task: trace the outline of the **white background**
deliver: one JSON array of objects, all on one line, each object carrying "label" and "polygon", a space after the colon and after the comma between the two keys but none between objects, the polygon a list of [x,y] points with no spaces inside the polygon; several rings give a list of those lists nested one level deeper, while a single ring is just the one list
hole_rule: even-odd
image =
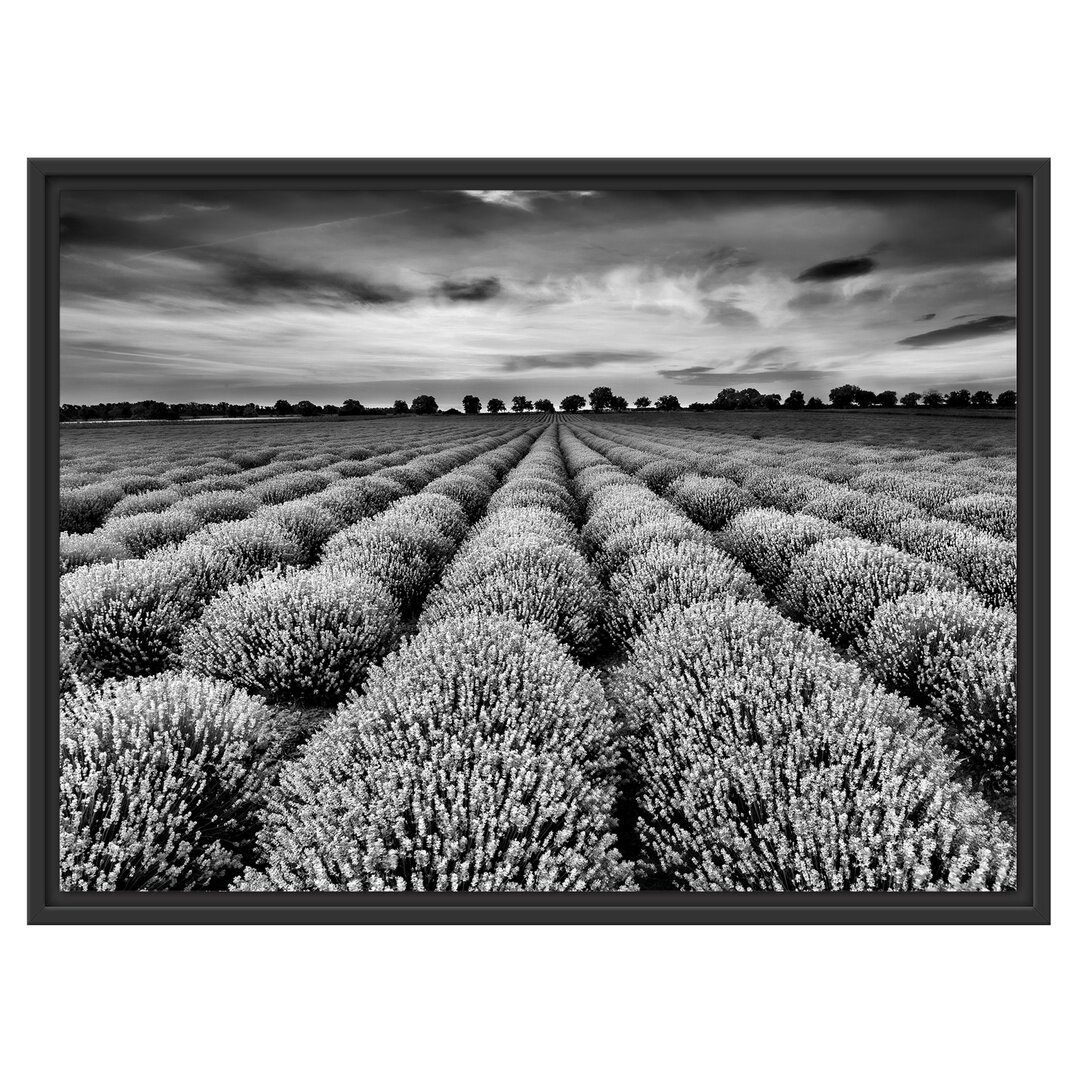
[{"label": "white background", "polygon": [[[1058,3],[771,3],[732,10],[719,3],[429,3],[369,6],[358,3],[82,3],[8,6],[0,64],[3,91],[2,235],[5,416],[0,432],[10,501],[3,522],[5,733],[2,746],[3,897],[4,1061],[13,1076],[273,1077],[351,1075],[509,1077],[794,1076],[1062,1076],[1075,1008],[1076,821],[1072,809],[1077,717],[1070,679],[1060,680],[1055,702],[1055,925],[1051,928],[588,928],[86,928],[24,927],[24,652],[22,612],[24,431],[25,157],[41,156],[1053,156],[1055,173],[1056,476],[1069,477],[1074,418],[1062,403],[1076,398],[1075,38]],[[1071,494],[1062,480],[1056,494],[1060,537],[1054,630],[1058,665],[1074,663]]]}]

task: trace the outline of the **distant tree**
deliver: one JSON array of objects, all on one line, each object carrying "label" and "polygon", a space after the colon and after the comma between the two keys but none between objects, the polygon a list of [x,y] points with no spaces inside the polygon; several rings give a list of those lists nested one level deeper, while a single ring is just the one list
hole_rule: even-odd
[{"label": "distant tree", "polygon": [[556,411],[555,406],[549,399],[542,398],[535,401],[535,407],[537,411],[548,413],[553,413]]},{"label": "distant tree", "polygon": [[663,395],[656,400],[655,408],[662,411],[673,411],[681,409],[681,405],[676,395]]},{"label": "distant tree", "polygon": [[365,410],[363,405],[356,399],[349,398],[344,401],[340,411],[342,415],[357,415],[362,414]]},{"label": "distant tree", "polygon": [[533,409],[533,403],[522,395],[513,396],[511,410],[519,414]]},{"label": "distant tree", "polygon": [[480,413],[481,409],[481,400],[474,395],[465,395],[462,400],[465,413],[471,415],[476,415]]},{"label": "distant tree", "polygon": [[818,410],[824,408],[824,402],[819,398],[813,395],[806,403],[806,409]]},{"label": "distant tree", "polygon": [[651,401],[649,397],[645,396],[641,396],[634,400],[634,405],[636,409],[646,409],[650,407]]},{"label": "distant tree", "polygon": [[829,399],[833,406],[839,408],[846,408],[850,407],[854,404],[856,396],[860,391],[860,387],[850,384],[845,384],[842,386],[834,388],[829,391]]},{"label": "distant tree", "polygon": [[278,399],[273,408],[274,412],[278,415],[292,415],[294,412],[294,408],[287,399]]},{"label": "distant tree", "polygon": [[1017,408],[1017,394],[1015,390],[1007,390],[1002,392],[997,396],[996,403],[999,408]]},{"label": "distant tree", "polygon": [[855,394],[855,403],[861,408],[865,408],[873,406],[877,402],[877,397],[876,393],[866,390],[858,389]]},{"label": "distant tree", "polygon": [[305,399],[298,402],[295,409],[298,414],[305,416],[310,416],[314,415],[320,411],[318,406],[308,400]]},{"label": "distant tree", "polygon": [[736,408],[743,410],[753,409],[763,407],[762,396],[760,392],[755,388],[750,387],[742,390],[737,393],[737,397]]},{"label": "distant tree", "polygon": [[259,415],[259,407],[253,402],[244,405],[242,415],[246,418],[255,417]]},{"label": "distant tree", "polygon": [[616,395],[611,398],[610,407],[613,411],[620,412],[625,412],[628,408],[628,402],[624,397]]},{"label": "distant tree", "polygon": [[563,398],[560,404],[560,409],[565,412],[575,413],[585,406],[587,400],[579,394],[573,394]]},{"label": "distant tree", "polygon": [[908,408],[913,408],[917,406],[921,398],[920,394],[914,392],[910,392],[900,397],[900,404]]},{"label": "distant tree", "polygon": [[504,401],[498,398],[491,398],[487,404],[487,412],[494,415],[507,410]]},{"label": "distant tree", "polygon": [[942,407],[945,403],[945,397],[941,393],[931,390],[923,395],[923,400],[925,406],[932,407]]},{"label": "distant tree", "polygon": [[136,419],[162,420],[167,418],[169,409],[166,403],[151,399],[133,403],[132,410],[132,417]]},{"label": "distant tree", "polygon": [[801,409],[805,407],[805,401],[803,392],[793,389],[783,403],[785,408],[790,409]]},{"label": "distant tree", "polygon": [[700,402],[693,402],[688,407],[689,411],[702,412],[707,409],[707,404]]},{"label": "distant tree", "polygon": [[975,407],[985,408],[993,405],[993,396],[989,391],[981,390],[973,393],[971,403]]},{"label": "distant tree", "polygon": [[732,386],[719,391],[714,401],[714,405],[717,409],[726,410],[730,410],[738,408],[740,400],[739,394]]},{"label": "distant tree", "polygon": [[463,415],[462,410],[452,407],[444,410],[444,415]]},{"label": "distant tree", "polygon": [[334,404],[328,404],[320,407],[320,411],[326,414],[335,415],[340,414],[341,410],[341,407]]},{"label": "distant tree", "polygon": [[947,406],[952,407],[970,407],[971,401],[971,394],[969,390],[965,389],[956,389],[949,392],[946,399]]},{"label": "distant tree", "polygon": [[408,403],[403,399],[395,399],[392,409],[392,412],[396,414],[403,414],[409,411]]},{"label": "distant tree", "polygon": [[612,390],[608,387],[601,386],[593,389],[588,395],[590,407],[593,412],[603,412],[605,409],[610,408],[614,397]]},{"label": "distant tree", "polygon": [[763,407],[769,410],[775,410],[782,407],[781,395],[773,393],[762,396],[761,400]]},{"label": "distant tree", "polygon": [[430,395],[418,395],[412,401],[411,411],[416,414],[427,415],[438,413],[438,406],[435,398]]},{"label": "distant tree", "polygon": [[886,390],[877,394],[877,404],[889,408],[895,407],[898,399],[896,391]]}]

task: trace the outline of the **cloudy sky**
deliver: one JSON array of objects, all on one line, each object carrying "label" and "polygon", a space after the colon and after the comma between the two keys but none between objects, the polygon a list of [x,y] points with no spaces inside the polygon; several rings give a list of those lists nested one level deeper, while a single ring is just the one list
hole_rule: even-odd
[{"label": "cloudy sky", "polygon": [[603,384],[628,398],[674,393],[684,402],[711,400],[723,386],[826,396],[830,387],[851,381],[873,390],[1004,389],[1015,385],[1015,234],[1012,196],[993,193],[747,193],[682,191],[422,191],[403,192],[86,192],[63,195],[61,230],[61,401],[156,399],[269,403],[280,397],[335,404],[350,396],[372,406],[431,392],[445,409],[467,394],[559,398]]}]

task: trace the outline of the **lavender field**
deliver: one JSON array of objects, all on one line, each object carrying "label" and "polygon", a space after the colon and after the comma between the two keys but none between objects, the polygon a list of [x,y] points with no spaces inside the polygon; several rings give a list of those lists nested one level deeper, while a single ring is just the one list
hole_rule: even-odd
[{"label": "lavender field", "polygon": [[376,891],[381,890],[589,890],[820,891],[1001,890],[1015,887],[1016,465],[1013,421],[996,416],[705,414],[676,413],[374,418],[336,422],[96,425],[62,430],[60,487],[61,879],[64,890]]}]

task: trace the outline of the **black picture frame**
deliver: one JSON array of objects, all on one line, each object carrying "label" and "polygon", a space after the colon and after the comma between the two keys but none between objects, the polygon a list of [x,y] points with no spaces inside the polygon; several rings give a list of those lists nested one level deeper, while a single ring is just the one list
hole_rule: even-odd
[{"label": "black picture frame", "polygon": [[[422,159],[31,159],[28,163],[28,918],[29,924],[292,923],[563,923],[1044,924],[1050,921],[1049,443],[1049,170],[1048,159],[520,159],[496,160]],[[1017,209],[1018,727],[1018,888],[1011,893],[603,893],[489,894],[62,893],[58,882],[57,713],[58,533],[59,201],[62,191],[95,189],[410,188],[419,186],[465,189],[723,188],[793,190],[1013,190]]]}]

